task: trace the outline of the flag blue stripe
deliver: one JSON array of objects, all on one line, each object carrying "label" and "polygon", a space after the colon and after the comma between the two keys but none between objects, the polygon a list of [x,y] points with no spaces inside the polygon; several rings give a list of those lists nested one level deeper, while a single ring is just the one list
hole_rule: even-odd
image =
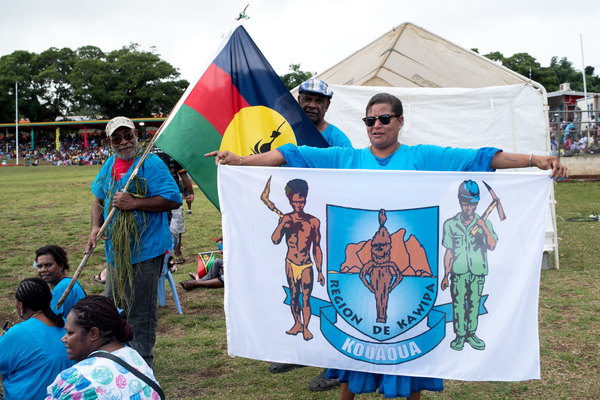
[{"label": "flag blue stripe", "polygon": [[231,76],[234,85],[245,100],[252,106],[257,106],[261,105],[272,109],[278,112],[287,120],[294,131],[298,145],[307,145],[317,147],[329,147],[327,142],[306,115],[250,37],[244,27],[240,26],[235,30],[227,44],[215,59],[213,63]]}]

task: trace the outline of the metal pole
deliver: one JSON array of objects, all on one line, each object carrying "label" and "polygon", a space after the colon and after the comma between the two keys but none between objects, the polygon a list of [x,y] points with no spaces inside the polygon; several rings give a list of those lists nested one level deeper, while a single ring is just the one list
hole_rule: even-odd
[{"label": "metal pole", "polygon": [[585,65],[584,58],[583,43],[582,34],[580,34],[581,50],[582,55],[583,79],[584,93],[585,105],[585,109],[587,113],[588,128],[587,132],[588,140],[588,145],[589,143],[589,119],[588,104],[587,93],[586,80]]},{"label": "metal pole", "polygon": [[19,120],[18,113],[18,83],[16,80],[15,85],[15,104],[16,120],[15,118],[16,126],[16,165],[20,164],[19,163],[19,151],[18,134],[19,136],[18,125]]},{"label": "metal pole", "polygon": [[[555,268],[560,269],[559,261],[558,240],[557,229],[556,210],[555,206],[556,202],[554,194],[554,185],[550,191],[549,208],[549,212],[552,224],[552,245],[554,254]],[[549,109],[547,93],[544,87],[535,81],[531,81],[531,84],[539,90],[542,96],[544,118],[546,122],[546,132],[547,136],[546,141],[546,150],[547,154],[551,154],[550,132],[549,119]],[[558,143],[557,150],[557,155],[560,159],[560,143]],[[558,141],[561,135],[557,135],[557,139]]]}]

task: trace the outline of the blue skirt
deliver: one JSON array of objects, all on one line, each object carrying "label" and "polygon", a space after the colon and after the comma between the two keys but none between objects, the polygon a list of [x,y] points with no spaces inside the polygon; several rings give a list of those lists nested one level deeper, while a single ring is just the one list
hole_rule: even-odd
[{"label": "blue skirt", "polygon": [[348,383],[350,391],[355,394],[370,393],[374,392],[379,388],[379,393],[384,395],[386,398],[409,397],[411,393],[417,392],[422,390],[435,391],[443,391],[443,380],[436,378],[410,377],[406,376],[378,374],[355,371],[328,369],[326,377],[332,379],[339,379],[339,383]]}]

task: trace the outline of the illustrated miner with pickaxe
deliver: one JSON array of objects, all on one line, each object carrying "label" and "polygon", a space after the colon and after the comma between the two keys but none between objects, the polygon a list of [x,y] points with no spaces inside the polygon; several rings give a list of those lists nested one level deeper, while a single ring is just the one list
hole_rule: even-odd
[{"label": "illustrated miner with pickaxe", "polygon": [[463,350],[465,341],[475,350],[485,350],[485,342],[475,335],[478,324],[478,315],[485,278],[488,274],[487,251],[495,249],[498,238],[488,217],[494,208],[498,210],[500,221],[506,218],[499,199],[488,184],[483,182],[489,191],[493,200],[481,217],[475,213],[480,198],[479,187],[476,182],[469,180],[461,184],[458,191],[458,196],[461,212],[444,222],[442,244],[446,249],[444,260],[445,274],[441,284],[441,289],[445,290],[450,285],[453,310],[453,322],[456,338],[451,342],[450,347],[455,350],[459,351]]}]

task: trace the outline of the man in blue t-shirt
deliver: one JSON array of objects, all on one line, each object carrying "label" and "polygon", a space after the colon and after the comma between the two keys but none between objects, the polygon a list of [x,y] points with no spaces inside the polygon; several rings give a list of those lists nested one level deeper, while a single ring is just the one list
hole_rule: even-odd
[{"label": "man in blue t-shirt", "polygon": [[[155,343],[158,318],[158,302],[157,291],[159,278],[162,271],[165,252],[171,248],[172,242],[168,219],[166,212],[180,207],[182,203],[180,192],[168,169],[158,156],[150,154],[141,165],[133,182],[125,193],[123,190],[134,169],[139,163],[141,156],[138,151],[137,129],[131,120],[125,117],[115,117],[106,125],[106,134],[110,145],[115,154],[108,158],[92,185],[92,191],[95,197],[91,213],[91,229],[85,253],[91,252],[97,246],[97,235],[113,207],[117,209],[117,213],[131,212],[136,224],[137,237],[133,238],[129,249],[115,249],[115,242],[123,244],[115,239],[126,231],[116,227],[117,218],[112,219],[105,232],[105,252],[108,265],[105,295],[118,300],[123,299],[128,310],[128,321],[134,330],[134,336],[130,344],[153,369],[153,347]],[[120,254],[129,254],[128,258],[121,260]],[[123,290],[117,290],[117,280],[121,286]]]},{"label": "man in blue t-shirt", "polygon": [[338,128],[324,119],[326,113],[330,105],[333,92],[329,86],[323,81],[314,77],[303,82],[299,87],[298,101],[301,107],[315,126],[321,133],[331,147],[352,147],[351,142],[345,134]]}]

